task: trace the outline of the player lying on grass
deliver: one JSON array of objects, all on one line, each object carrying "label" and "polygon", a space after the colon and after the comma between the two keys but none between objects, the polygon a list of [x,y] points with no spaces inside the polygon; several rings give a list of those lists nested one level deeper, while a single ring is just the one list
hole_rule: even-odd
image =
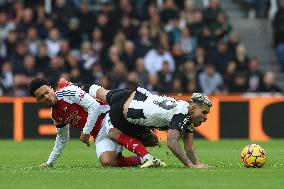
[{"label": "player lying on grass", "polygon": [[[63,150],[69,137],[69,125],[75,127],[82,129],[80,140],[90,146],[89,139],[90,135],[94,137],[97,156],[103,166],[134,166],[142,164],[142,167],[166,165],[158,159],[151,156],[147,150],[140,141],[132,137],[130,137],[120,131],[112,125],[108,114],[109,106],[102,102],[93,98],[87,93],[76,86],[60,82],[58,91],[54,91],[49,85],[47,80],[43,78],[35,78],[29,85],[29,91],[30,95],[36,98],[37,102],[51,107],[52,116],[57,128],[57,135],[54,147],[47,161],[40,166],[45,167],[52,166]],[[121,155],[122,149],[121,145],[125,146],[129,150],[139,155],[139,157],[124,157]],[[151,135],[152,140],[157,142],[156,138]],[[112,140],[107,136],[111,136],[113,140]]]},{"label": "player lying on grass", "polygon": [[[137,128],[154,127],[158,129],[168,129],[167,142],[167,146],[178,159],[186,166],[190,168],[206,168],[209,166],[201,163],[194,149],[193,140],[193,133],[194,127],[200,126],[202,122],[206,122],[212,103],[206,95],[199,93],[194,93],[188,101],[178,100],[163,96],[153,95],[145,89],[138,87],[136,91],[132,92],[128,90],[122,90],[118,89],[114,90],[107,90],[95,84],[93,85],[81,85],[92,96],[110,104],[110,118],[113,125],[124,133],[137,138],[137,134],[133,128]],[[179,144],[179,140],[182,136],[184,144],[184,149],[183,151]],[[150,136],[150,133],[146,133],[142,136]]]}]

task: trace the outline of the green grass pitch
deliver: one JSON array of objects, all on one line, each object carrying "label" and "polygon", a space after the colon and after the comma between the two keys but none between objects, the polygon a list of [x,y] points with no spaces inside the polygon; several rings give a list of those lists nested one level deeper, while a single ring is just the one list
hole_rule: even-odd
[{"label": "green grass pitch", "polygon": [[[99,163],[95,155],[94,142],[89,148],[77,140],[70,140],[63,153],[53,168],[45,169],[38,168],[38,165],[46,161],[55,141],[53,140],[26,140],[23,142],[15,142],[8,140],[0,140],[0,188],[25,189],[57,188],[80,189],[92,188],[93,189],[115,188],[128,189],[164,188],[193,189],[211,189],[258,188],[256,189],[284,188],[284,140],[274,140],[267,142],[254,142],[260,145],[266,150],[268,157],[266,164],[263,168],[244,168],[240,161],[240,152],[244,146],[253,142],[243,140],[222,140],[217,142],[213,142],[202,140],[195,140],[195,145],[200,158],[202,162],[211,165],[211,169],[201,169],[197,170],[185,168],[168,150],[165,143],[162,143],[162,147],[149,148],[152,154],[160,158],[166,162],[168,166],[164,168],[160,168],[140,169],[139,167],[131,168],[102,168]],[[129,155],[133,154],[124,149],[124,154]]]}]

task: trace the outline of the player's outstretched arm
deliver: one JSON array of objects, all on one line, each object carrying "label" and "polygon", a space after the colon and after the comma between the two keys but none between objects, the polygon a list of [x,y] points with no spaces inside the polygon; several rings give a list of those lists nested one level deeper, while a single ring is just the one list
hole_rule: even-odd
[{"label": "player's outstretched arm", "polygon": [[195,150],[193,143],[193,133],[184,133],[183,138],[184,144],[184,148],[187,156],[194,165],[201,166],[205,168],[208,168],[209,166],[205,164],[201,164],[200,160],[199,160],[197,152]]},{"label": "player's outstretched arm", "polygon": [[46,163],[43,163],[39,166],[42,168],[47,168],[52,167],[52,164],[50,165],[45,162]]},{"label": "player's outstretched arm", "polygon": [[197,154],[194,147],[193,142],[193,133],[185,133],[183,137],[184,144],[184,148],[187,156],[193,164],[197,165],[201,163],[200,162]]},{"label": "player's outstretched arm", "polygon": [[41,164],[40,167],[45,168],[52,167],[54,162],[55,162],[60,155],[64,149],[67,141],[68,141],[69,137],[69,127],[70,126],[66,125],[65,126],[61,128],[57,128],[57,134],[54,146],[52,152],[51,152],[47,161],[47,162]]},{"label": "player's outstretched arm", "polygon": [[167,145],[168,147],[177,158],[186,166],[192,168],[194,168],[194,164],[190,161],[186,154],[181,148],[179,144],[180,132],[178,130],[174,129],[170,129],[168,130],[167,141]]}]

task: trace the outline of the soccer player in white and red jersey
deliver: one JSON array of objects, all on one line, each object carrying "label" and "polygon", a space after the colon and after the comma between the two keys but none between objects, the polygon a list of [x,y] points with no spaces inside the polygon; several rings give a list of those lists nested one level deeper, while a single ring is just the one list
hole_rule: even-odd
[{"label": "soccer player in white and red jersey", "polygon": [[[36,78],[29,83],[29,91],[30,95],[36,98],[37,102],[44,105],[50,106],[52,111],[52,116],[57,128],[57,134],[55,144],[52,151],[49,156],[48,161],[40,165],[42,167],[50,167],[55,162],[62,152],[69,138],[69,125],[81,129],[82,129],[80,140],[90,146],[89,140],[90,134],[95,139],[96,149],[97,156],[103,166],[136,166],[142,164],[148,160],[153,158],[139,140],[124,134],[112,126],[108,113],[110,107],[104,103],[92,97],[80,88],[66,81],[60,80],[58,89],[55,91],[50,87],[48,81],[43,78]],[[125,157],[121,155],[122,149],[122,145],[125,147],[136,154],[140,157],[135,156]],[[158,159],[156,158],[156,162],[155,166],[165,165]],[[107,136],[111,135],[112,140]]]}]

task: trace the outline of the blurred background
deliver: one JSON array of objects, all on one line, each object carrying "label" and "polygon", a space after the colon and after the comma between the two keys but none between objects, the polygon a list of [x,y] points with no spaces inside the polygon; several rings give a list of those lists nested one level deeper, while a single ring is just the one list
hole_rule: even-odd
[{"label": "blurred background", "polygon": [[[218,104],[214,120],[218,117],[215,124],[220,128],[222,124],[227,125],[234,120],[242,120],[233,127],[224,132],[226,136],[234,127],[237,131],[239,125],[245,125],[247,129],[245,136],[250,136],[252,123],[251,121],[254,108],[251,104],[258,105],[263,102],[262,97],[269,98],[269,102],[259,108],[259,119],[257,123],[263,127],[267,120],[267,126],[276,125],[272,135],[279,137],[284,137],[279,130],[283,112],[281,108],[284,83],[284,0],[36,0],[0,0],[0,97],[0,110],[2,117],[0,127],[0,137],[4,138],[15,137],[21,139],[25,136],[15,132],[23,133],[24,123],[30,124],[30,120],[48,118],[47,114],[36,114],[37,118],[31,119],[25,112],[31,112],[41,110],[29,98],[26,102],[23,97],[28,96],[27,86],[31,79],[40,76],[46,77],[54,87],[59,78],[63,77],[75,83],[96,83],[108,89],[123,88],[136,89],[139,85],[156,94],[178,95],[189,95],[193,92],[201,92],[218,99],[213,103]],[[267,112],[264,107],[275,101],[279,102]],[[232,95],[240,95],[236,98],[230,99],[233,104],[226,104],[226,98]],[[32,103],[32,109],[26,109],[28,103]],[[263,116],[262,112],[269,113],[270,117]],[[235,115],[242,113],[241,118]],[[224,119],[229,119],[223,123],[222,114]],[[37,128],[36,133],[41,133]],[[225,104],[220,103],[223,99]],[[244,135],[235,135],[239,137]]]}]

